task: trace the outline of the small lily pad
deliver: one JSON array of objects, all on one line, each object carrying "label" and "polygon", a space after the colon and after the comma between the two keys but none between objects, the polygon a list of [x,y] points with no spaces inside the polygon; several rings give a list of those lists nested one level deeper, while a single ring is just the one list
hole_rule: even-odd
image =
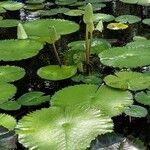
[{"label": "small lily pad", "polygon": [[150,91],[146,92],[141,92],[137,93],[135,97],[136,101],[142,104],[146,105],[150,105]]},{"label": "small lily pad", "polygon": [[128,25],[121,23],[112,23],[108,24],[107,28],[111,30],[123,30],[128,28]]},{"label": "small lily pad", "polygon": [[33,92],[29,92],[21,96],[17,101],[18,103],[25,106],[29,106],[38,105],[45,102],[50,100],[50,96],[45,96],[44,97],[45,93],[37,91],[31,91]]},{"label": "small lily pad", "polygon": [[119,0],[122,2],[130,4],[136,4],[144,6],[149,6],[150,5],[150,1],[148,0]]},{"label": "small lily pad", "polygon": [[114,20],[116,18],[113,16],[108,14],[100,13],[96,13],[94,14],[93,15],[93,21],[95,22],[99,22],[101,20],[104,22],[109,22]]},{"label": "small lily pad", "polygon": [[16,125],[16,121],[15,118],[9,115],[5,114],[0,114],[0,125],[10,130],[13,130],[14,129]]},{"label": "small lily pad", "polygon": [[128,89],[133,91],[142,90],[150,87],[150,76],[148,75],[146,75],[141,73],[135,72],[131,72],[131,71],[129,72],[118,72],[113,75],[109,75],[104,78],[105,83],[109,86],[114,88],[118,88],[121,89],[126,90]]},{"label": "small lily pad", "polygon": [[142,117],[146,117],[148,113],[147,109],[141,106],[136,105],[132,105],[132,106],[126,108],[124,112],[126,115],[133,117],[141,118]]},{"label": "small lily pad", "polygon": [[83,10],[76,9],[72,9],[64,13],[65,15],[70,16],[81,16],[85,13],[84,12]]},{"label": "small lily pad", "polygon": [[66,79],[71,77],[76,74],[77,70],[78,69],[74,66],[64,66],[64,65],[60,67],[61,66],[55,65],[48,65],[50,66],[46,66],[39,69],[37,73],[41,78],[48,80],[52,80],[54,81]]},{"label": "small lily pad", "polygon": [[144,25],[145,24],[149,26],[150,26],[150,18],[146,18],[148,19],[145,19],[142,21]]},{"label": "small lily pad", "polygon": [[25,73],[25,70],[22,68],[16,66],[12,66],[6,65],[8,66],[0,66],[0,81],[3,82],[1,81],[6,82],[13,82],[20,79],[24,77]]}]

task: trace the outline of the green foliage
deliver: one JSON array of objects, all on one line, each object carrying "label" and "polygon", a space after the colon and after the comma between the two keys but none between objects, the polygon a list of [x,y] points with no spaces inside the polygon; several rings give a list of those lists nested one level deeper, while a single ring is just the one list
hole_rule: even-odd
[{"label": "green foliage", "polygon": [[91,107],[95,107],[101,110],[102,110],[102,112],[111,117],[116,116],[122,113],[123,112],[125,107],[128,106],[132,105],[133,101],[132,99],[132,95],[130,92],[113,89],[103,85],[99,89],[97,85],[86,84],[82,84],[80,85],[70,86],[59,91],[54,94],[51,99],[51,104],[54,106],[68,107],[72,107],[73,110],[76,104],[77,105],[84,106],[86,105]]},{"label": "green foliage", "polygon": [[48,80],[52,80],[54,81],[66,79],[71,77],[76,74],[77,70],[78,69],[74,66],[66,66],[64,65],[60,67],[57,65],[48,65],[50,66],[46,66],[39,69],[37,73],[41,78]]},{"label": "green foliage", "polygon": [[108,14],[100,13],[94,13],[93,16],[93,21],[95,22],[99,22],[100,20],[104,22],[109,22],[114,20],[116,18],[113,16]]},{"label": "green foliage", "polygon": [[150,5],[150,1],[148,0],[119,0],[122,2],[132,4],[137,4],[145,6],[149,6]]},{"label": "green foliage", "polygon": [[142,21],[144,25],[145,24],[150,26],[150,18],[146,18],[148,19],[145,19]]},{"label": "green foliage", "polygon": [[11,19],[3,19],[5,20],[0,20],[0,27],[3,28],[9,28],[18,26],[19,22],[19,20]]},{"label": "green foliage", "polygon": [[147,116],[148,112],[147,109],[141,106],[136,105],[132,105],[132,106],[126,108],[124,112],[125,114],[132,117],[136,117],[139,118]]},{"label": "green foliage", "polygon": [[121,22],[117,23],[111,23],[107,25],[107,28],[111,30],[123,30],[128,28],[128,25],[123,23],[119,23]]},{"label": "green foliage", "polygon": [[23,144],[26,147],[30,149],[34,149],[34,148],[42,150],[52,149],[53,150],[78,150],[85,149],[90,146],[90,142],[99,135],[104,134],[110,132],[112,132],[113,126],[112,120],[108,117],[104,116],[100,110],[81,107],[75,107],[74,109],[70,108],[63,109],[58,107],[51,107],[51,108],[39,110],[31,113],[21,119],[18,124],[17,127],[16,131],[19,135],[19,142]]},{"label": "green foliage", "polygon": [[76,9],[72,9],[64,13],[65,15],[70,16],[81,16],[85,13],[84,12],[83,10]]},{"label": "green foliage", "polygon": [[118,72],[113,75],[108,75],[104,80],[107,85],[114,88],[118,88],[121,89],[126,90],[128,89],[133,91],[142,90],[150,87],[150,76],[148,75],[136,72],[135,72],[129,71],[131,72]]},{"label": "green foliage", "polygon": [[10,130],[14,130],[15,127],[17,123],[16,122],[15,118],[9,115],[5,114],[0,114],[0,126],[2,126]]},{"label": "green foliage", "polygon": [[21,40],[25,39],[28,39],[28,37],[26,33],[22,24],[20,23],[19,22],[17,29],[17,38],[19,39],[23,39]]},{"label": "green foliage", "polygon": [[29,92],[23,95],[18,99],[17,98],[17,102],[21,105],[28,106],[38,105],[45,102],[50,100],[50,96],[45,96],[45,93],[37,91],[31,91],[33,92]]}]

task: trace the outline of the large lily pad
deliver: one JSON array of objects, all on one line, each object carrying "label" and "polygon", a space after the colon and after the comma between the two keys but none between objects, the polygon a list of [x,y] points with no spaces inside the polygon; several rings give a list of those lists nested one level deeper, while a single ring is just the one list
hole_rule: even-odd
[{"label": "large lily pad", "polygon": [[150,105],[150,91],[146,92],[140,92],[136,94],[135,99],[136,101],[142,104],[146,105]]},{"label": "large lily pad", "polygon": [[148,0],[119,0],[125,3],[134,4],[145,5],[143,6],[147,5],[145,6],[150,5],[150,1]]},{"label": "large lily pad", "polygon": [[0,60],[7,61],[12,61],[26,59],[34,56],[38,54],[39,51],[43,48],[43,44],[40,43],[36,41],[32,40],[1,40],[0,43]]},{"label": "large lily pad", "polygon": [[25,70],[22,68],[15,66],[10,66],[6,65],[8,66],[0,66],[0,81],[8,82],[12,82],[20,79],[24,77],[25,73]]},{"label": "large lily pad", "polygon": [[61,66],[55,65],[48,65],[50,66],[46,66],[39,69],[37,73],[41,78],[49,80],[55,80],[53,81],[60,80],[61,80],[69,78],[76,74],[77,70],[77,67],[73,66],[64,66],[64,65],[60,67]]},{"label": "large lily pad", "polygon": [[52,27],[55,27],[56,30],[59,35],[64,35],[69,34],[75,32],[79,29],[79,25],[71,21],[58,19],[39,19],[41,20],[36,20],[25,23],[24,26],[26,32],[29,37],[34,38],[39,37],[39,40],[49,42],[50,40],[50,29],[48,28]]},{"label": "large lily pad", "polygon": [[112,120],[108,117],[102,115],[100,111],[93,109],[81,107],[77,107],[74,109],[68,108],[64,110],[62,108],[58,107],[51,107],[51,108],[39,110],[29,114],[21,119],[18,124],[16,132],[19,134],[19,142],[21,143],[26,147],[30,149],[34,149],[36,146],[36,149],[45,150],[51,149],[52,150],[81,150],[85,149],[90,146],[90,144],[91,140],[95,139],[98,135],[104,134],[108,132],[112,132],[113,125]]},{"label": "large lily pad", "polygon": [[126,45],[126,47],[131,48],[144,48],[142,49],[146,48],[150,48],[150,40],[141,40],[137,41],[131,42]]},{"label": "large lily pad", "polygon": [[0,126],[2,126],[10,130],[13,130],[14,129],[16,125],[16,121],[15,118],[9,115],[5,114],[0,114]]},{"label": "large lily pad", "polygon": [[142,90],[150,87],[150,76],[148,75],[136,72],[131,72],[132,71],[128,72],[118,72],[113,75],[110,75],[106,76],[104,80],[107,85],[111,87],[117,88],[125,90],[128,89],[133,91]]},{"label": "large lily pad", "polygon": [[118,47],[116,48],[112,48],[106,51],[101,52],[99,55],[101,62],[105,65],[114,67],[125,68],[132,68],[139,67],[143,66],[150,65],[150,53],[149,48],[139,47],[141,48],[132,48],[122,47]]},{"label": "large lily pad", "polygon": [[78,104],[79,105],[83,106],[87,105],[88,106],[95,107],[101,110],[107,115],[112,117],[120,114],[124,111],[125,106],[129,106],[133,103],[132,98],[132,96],[130,92],[113,89],[106,86],[101,86],[98,90],[98,86],[96,85],[84,84],[80,84],[82,85],[77,85],[68,87],[61,90],[57,92],[52,96],[51,100],[51,104],[54,106],[73,107],[72,109],[74,109],[74,106]]},{"label": "large lily pad", "polygon": [[0,81],[0,104],[6,102],[7,101],[15,95],[16,91],[16,87],[13,85],[6,83],[1,83]]}]

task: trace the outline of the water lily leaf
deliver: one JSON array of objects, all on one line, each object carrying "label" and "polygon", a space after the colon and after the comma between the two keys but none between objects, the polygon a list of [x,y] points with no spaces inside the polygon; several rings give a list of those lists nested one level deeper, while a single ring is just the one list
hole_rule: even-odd
[{"label": "water lily leaf", "polygon": [[143,41],[147,40],[147,38],[143,36],[134,36],[133,39],[135,41],[140,41],[143,40],[141,41],[145,40]]},{"label": "water lily leaf", "polygon": [[5,114],[0,114],[0,126],[2,126],[10,130],[14,130],[14,129],[16,125],[16,119],[13,117],[9,115]]},{"label": "water lily leaf", "polygon": [[[43,11],[40,9],[44,9],[44,5],[40,4],[33,4],[35,5],[31,4],[26,4],[24,8],[24,9],[34,11],[32,10],[36,10]],[[40,12],[36,12],[39,14],[40,14]]]},{"label": "water lily leaf", "polygon": [[142,117],[146,117],[148,113],[147,109],[141,106],[136,105],[132,105],[132,106],[126,108],[124,112],[126,115],[133,117],[141,118]]},{"label": "water lily leaf", "polygon": [[99,22],[101,20],[104,22],[109,22],[114,20],[116,18],[113,16],[108,14],[100,13],[95,13],[93,16],[93,21],[95,22]]},{"label": "water lily leaf", "polygon": [[132,72],[118,72],[113,75],[109,75],[104,78],[105,83],[109,86],[112,87],[121,89],[125,90],[128,89],[133,91],[142,90],[150,87],[150,77],[149,75],[141,74],[143,73],[134,72],[130,71]]},{"label": "water lily leaf", "polygon": [[101,110],[107,115],[111,117],[114,116],[121,114],[126,106],[130,106],[133,102],[131,93],[127,91],[123,91],[107,87],[108,86],[101,86],[98,90],[98,86],[96,85],[84,84],[80,84],[82,85],[77,85],[68,87],[61,90],[57,92],[52,96],[51,100],[51,104],[54,106],[60,106],[67,107],[67,106],[75,108],[73,107],[78,104],[79,105],[83,106],[87,105],[88,106],[95,107]]},{"label": "water lily leaf", "polygon": [[107,28],[111,30],[123,30],[128,28],[128,25],[121,23],[112,23],[108,24]]},{"label": "water lily leaf", "polygon": [[[111,46],[109,42],[104,39],[100,39],[96,38],[98,39],[93,39],[93,41],[91,47],[91,53],[94,54],[98,54],[103,51],[110,48]],[[83,51],[85,50],[85,41],[81,41],[83,40],[79,41],[74,41],[68,44],[68,46],[69,48],[79,50],[79,49]]]},{"label": "water lily leaf", "polygon": [[39,19],[41,20],[36,20],[25,23],[24,26],[26,32],[28,36],[32,38],[37,37],[41,38],[41,40],[48,42],[50,41],[50,33],[49,28],[54,26],[55,27],[58,34],[60,35],[64,35],[69,34],[75,32],[79,29],[79,25],[71,21],[58,19]]},{"label": "water lily leaf", "polygon": [[48,80],[52,80],[54,81],[66,79],[71,77],[76,74],[77,70],[77,67],[73,66],[64,66],[64,65],[60,67],[57,65],[48,65],[50,66],[46,66],[39,69],[37,73],[41,78]]},{"label": "water lily leaf", "polygon": [[72,9],[64,13],[65,15],[70,16],[81,16],[85,13],[84,12],[83,10],[76,9]]},{"label": "water lily leaf", "polygon": [[0,104],[5,102],[12,98],[15,94],[17,89],[16,88],[15,86],[7,83],[1,83],[0,81]]},{"label": "water lily leaf", "polygon": [[104,116],[99,110],[81,107],[76,107],[75,109],[67,108],[65,110],[59,107],[51,107],[51,108],[39,110],[29,114],[21,119],[18,124],[16,132],[19,134],[19,142],[23,144],[26,147],[30,149],[36,148],[42,150],[50,149],[55,150],[78,150],[85,149],[90,146],[90,142],[99,134],[99,135],[104,134],[110,132],[112,132],[113,125],[112,120],[108,117]]},{"label": "water lily leaf", "polygon": [[50,100],[50,96],[45,96],[44,97],[45,93],[37,91],[31,91],[33,92],[29,92],[21,96],[17,101],[18,103],[25,106],[29,106],[38,105],[45,102]]},{"label": "water lily leaf", "polygon": [[149,48],[142,47],[136,48],[120,47],[116,47],[118,48],[112,48],[108,50],[104,51],[99,54],[100,59],[103,64],[109,66],[123,68],[131,68],[140,67],[148,65],[150,65],[150,53]]},{"label": "water lily leaf", "polygon": [[146,18],[148,19],[145,19],[142,21],[144,25],[145,24],[150,26],[150,18]]},{"label": "water lily leaf", "polygon": [[0,20],[0,28],[4,28],[17,27],[19,23],[19,20],[11,19],[7,19],[3,20]]},{"label": "water lily leaf", "polygon": [[131,48],[150,48],[150,40],[139,40],[137,41],[131,42],[126,45],[126,47]]},{"label": "water lily leaf", "polygon": [[24,77],[25,73],[25,70],[22,68],[15,66],[11,66],[8,65],[4,66],[0,66],[0,82],[3,82],[1,81],[6,82],[13,82],[20,79]]},{"label": "water lily leaf", "polygon": [[30,4],[34,4],[32,5],[36,4],[40,4],[46,1],[44,0],[26,0],[27,5],[29,3]]},{"label": "water lily leaf", "polygon": [[19,40],[15,39],[17,40],[1,40],[0,43],[0,60],[7,61],[13,61],[25,59],[32,57],[38,54],[41,49],[43,48],[43,44],[42,44],[39,42],[32,40]]},{"label": "water lily leaf", "polygon": [[1,104],[0,105],[0,109],[8,111],[12,111],[19,110],[21,107],[22,106],[15,101],[8,101],[6,102],[5,102]]},{"label": "water lily leaf", "polygon": [[54,2],[58,5],[70,5],[77,2],[77,0],[57,0]]},{"label": "water lily leaf", "polygon": [[137,93],[135,97],[136,101],[142,104],[146,105],[150,105],[150,91],[146,92],[145,94],[145,92],[141,92]]},{"label": "water lily leaf", "polygon": [[118,16],[115,20],[117,22],[124,23],[133,24],[141,21],[141,18],[137,17],[139,16],[129,15],[120,15],[122,16]]},{"label": "water lily leaf", "polygon": [[0,14],[8,12],[5,10],[5,9],[0,6]]},{"label": "water lily leaf", "polygon": [[132,4],[137,4],[145,6],[150,5],[150,1],[148,0],[119,0],[122,2]]}]

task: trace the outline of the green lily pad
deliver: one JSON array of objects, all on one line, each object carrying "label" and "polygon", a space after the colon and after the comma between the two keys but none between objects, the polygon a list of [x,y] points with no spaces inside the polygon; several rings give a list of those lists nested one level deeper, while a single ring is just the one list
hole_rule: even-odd
[{"label": "green lily pad", "polygon": [[142,117],[146,117],[148,113],[147,109],[144,108],[144,107],[136,105],[131,105],[133,106],[129,107],[126,108],[124,113],[129,116],[134,117],[141,118]]},{"label": "green lily pad", "polygon": [[126,45],[126,47],[131,48],[150,48],[150,40],[139,40],[137,41],[131,42]]},{"label": "green lily pad", "polygon": [[142,41],[145,40],[143,41],[147,40],[147,38],[143,36],[134,36],[133,39],[133,41]]},{"label": "green lily pad", "polygon": [[136,101],[142,104],[146,105],[150,105],[150,91],[146,92],[145,94],[145,92],[141,92],[137,93],[135,97]]},{"label": "green lily pad", "polygon": [[18,103],[25,106],[29,106],[38,105],[45,102],[50,100],[50,96],[45,96],[44,97],[45,93],[37,91],[31,91],[33,92],[29,92],[21,96],[17,101]]},{"label": "green lily pad", "polygon": [[24,26],[26,32],[28,36],[35,39],[39,37],[39,40],[43,41],[50,42],[50,32],[49,28],[51,27],[55,27],[56,30],[59,35],[64,35],[72,33],[77,31],[78,29],[79,31],[79,25],[71,21],[58,19],[39,19],[41,20],[36,20],[25,23]]},{"label": "green lily pad", "polygon": [[16,130],[16,132],[19,136],[19,142],[25,146],[27,148],[32,149],[36,148],[42,150],[49,150],[47,149],[54,150],[83,150],[90,146],[91,141],[97,137],[99,135],[107,133],[112,132],[113,128],[113,124],[111,118],[108,117],[103,115],[99,110],[81,107],[76,107],[75,109],[67,108],[65,110],[59,107],[53,107],[46,109],[42,109],[31,113],[21,119],[18,124]]},{"label": "green lily pad", "polygon": [[150,1],[148,0],[119,0],[122,2],[132,4],[137,4],[141,5],[146,6],[150,5]]},{"label": "green lily pad", "polygon": [[99,22],[101,20],[104,22],[109,22],[114,20],[116,18],[113,16],[108,14],[100,13],[96,13],[94,14],[93,15],[93,21],[95,22]]},{"label": "green lily pad", "polygon": [[123,30],[128,28],[128,25],[121,23],[112,23],[108,24],[107,28],[111,30]]},{"label": "green lily pad", "polygon": [[16,66],[12,66],[6,65],[8,66],[0,66],[0,81],[7,82],[13,82],[20,79],[24,77],[25,73],[25,70],[22,68]]},{"label": "green lily pad", "polygon": [[127,91],[123,91],[107,87],[108,86],[101,86],[99,89],[97,85],[84,84],[80,84],[82,85],[77,85],[68,87],[61,90],[57,92],[52,96],[51,100],[51,104],[54,106],[68,107],[72,107],[73,110],[75,106],[75,105],[86,106],[86,105],[90,107],[95,107],[101,110],[102,112],[111,117],[116,116],[122,113],[123,112],[125,107],[128,106],[132,105],[133,102],[131,93]]},{"label": "green lily pad", "polygon": [[141,21],[141,18],[137,17],[139,16],[129,15],[120,15],[122,16],[118,16],[115,20],[117,22],[124,23],[133,24]]},{"label": "green lily pad", "polygon": [[109,75],[104,78],[105,83],[109,86],[114,88],[118,88],[121,89],[126,90],[128,89],[133,91],[142,90],[150,87],[150,76],[148,75],[136,72],[131,72],[131,71],[129,72],[118,72],[113,75]]},{"label": "green lily pad", "polygon": [[146,18],[148,19],[145,19],[142,21],[144,25],[145,24],[150,26],[150,18]]},{"label": "green lily pad", "polygon": [[40,43],[36,41],[32,40],[19,40],[15,39],[17,40],[1,40],[0,43],[0,60],[7,61],[13,61],[25,59],[30,58],[38,54],[41,49],[43,48],[43,44]]},{"label": "green lily pad", "polygon": [[11,19],[7,19],[3,20],[0,20],[0,28],[4,28],[17,27],[19,23],[19,20]]},{"label": "green lily pad", "polygon": [[17,123],[16,122],[15,118],[9,115],[5,114],[0,114],[0,125],[10,130],[13,130],[15,127]]},{"label": "green lily pad", "polygon": [[104,51],[99,54],[100,61],[105,65],[114,67],[125,68],[133,68],[140,67],[148,65],[150,65],[150,52],[149,48],[142,47],[136,48],[122,47],[118,47],[116,48],[112,48],[108,50]]},{"label": "green lily pad", "polygon": [[5,10],[5,9],[0,6],[0,14],[8,12]]},{"label": "green lily pad", "polygon": [[1,104],[0,105],[0,109],[8,111],[15,111],[20,109],[21,107],[22,106],[15,101],[8,101],[6,102],[5,102]]},{"label": "green lily pad", "polygon": [[57,0],[54,2],[58,5],[70,5],[77,2],[77,0]]},{"label": "green lily pad", "polygon": [[85,13],[84,12],[83,10],[76,9],[72,9],[64,13],[65,15],[70,16],[81,16]]},{"label": "green lily pad", "polygon": [[31,11],[44,9],[44,5],[40,4],[33,4],[35,5],[31,4],[26,4],[24,8],[24,9],[29,10]]},{"label": "green lily pad", "polygon": [[26,0],[26,3],[29,4],[34,4],[32,5],[36,4],[40,4],[45,2],[45,0]]},{"label": "green lily pad", "polygon": [[17,90],[15,86],[7,83],[1,83],[0,81],[0,104],[5,102],[12,98],[15,94]]},{"label": "green lily pad", "polygon": [[46,66],[39,69],[37,73],[41,78],[48,80],[52,80],[54,81],[66,79],[71,77],[76,74],[77,70],[78,69],[74,66],[64,66],[64,65],[60,67],[57,65],[48,65],[50,66]]}]

